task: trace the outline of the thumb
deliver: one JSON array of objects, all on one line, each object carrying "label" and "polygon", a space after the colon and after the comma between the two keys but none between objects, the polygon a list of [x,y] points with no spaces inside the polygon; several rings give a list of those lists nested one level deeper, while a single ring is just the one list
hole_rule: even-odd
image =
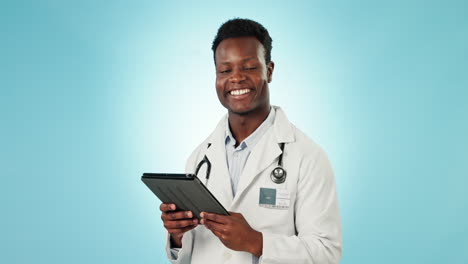
[{"label": "thumb", "polygon": [[242,214],[241,213],[233,212],[229,211],[229,214],[232,216],[237,218],[242,217]]}]

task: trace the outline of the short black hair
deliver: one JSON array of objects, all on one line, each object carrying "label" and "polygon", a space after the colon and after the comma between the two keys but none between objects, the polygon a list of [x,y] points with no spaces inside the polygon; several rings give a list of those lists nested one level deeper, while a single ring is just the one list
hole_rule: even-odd
[{"label": "short black hair", "polygon": [[257,38],[264,48],[265,52],[265,60],[267,64],[271,61],[272,40],[266,28],[259,23],[255,21],[248,19],[235,18],[227,21],[218,29],[217,34],[212,44],[213,55],[215,60],[216,50],[219,44],[224,40],[230,38],[242,37],[251,36]]}]

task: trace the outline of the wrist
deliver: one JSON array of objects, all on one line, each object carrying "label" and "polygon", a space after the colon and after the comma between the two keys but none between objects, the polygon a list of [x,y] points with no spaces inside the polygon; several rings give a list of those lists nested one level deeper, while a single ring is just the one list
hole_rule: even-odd
[{"label": "wrist", "polygon": [[250,253],[257,257],[261,257],[263,252],[263,236],[261,232],[255,231],[255,235],[254,235],[251,243],[250,244],[249,253]]},{"label": "wrist", "polygon": [[170,238],[170,247],[173,248],[181,248],[182,246],[182,236],[172,235],[171,233]]}]

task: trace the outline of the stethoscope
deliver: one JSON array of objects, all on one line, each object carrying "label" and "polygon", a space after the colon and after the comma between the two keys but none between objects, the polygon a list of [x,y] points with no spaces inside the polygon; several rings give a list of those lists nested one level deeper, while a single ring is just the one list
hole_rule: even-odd
[{"label": "stethoscope", "polygon": [[[279,145],[282,152],[279,157],[278,159],[278,163],[277,167],[273,169],[270,175],[271,180],[275,183],[278,184],[284,183],[287,175],[287,174],[285,170],[283,168],[282,160],[284,151],[284,147],[285,143],[280,143]],[[198,173],[201,167],[205,164],[207,165],[206,175],[205,177],[206,181],[205,182],[205,186],[207,186],[210,175],[211,169],[211,163],[207,157],[206,154],[202,160],[201,160],[197,166],[195,173],[198,177]],[[211,146],[210,142],[207,147],[207,149]]]},{"label": "stethoscope", "polygon": [[271,172],[270,177],[273,182],[277,184],[283,183],[285,181],[287,173],[286,172],[283,168],[282,160],[284,151],[284,147],[285,143],[280,143],[280,148],[282,152],[279,157],[278,160],[278,166]]}]

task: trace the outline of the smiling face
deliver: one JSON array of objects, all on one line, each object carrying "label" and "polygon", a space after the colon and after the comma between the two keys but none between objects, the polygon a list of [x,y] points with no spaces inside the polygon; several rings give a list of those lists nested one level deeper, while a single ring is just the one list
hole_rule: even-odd
[{"label": "smiling face", "polygon": [[222,105],[227,108],[230,114],[246,115],[253,113],[264,112],[268,113],[270,108],[269,99],[268,83],[271,82],[272,74],[274,66],[273,62],[266,64],[263,45],[254,37],[239,37],[237,38],[229,38],[222,41],[217,48],[215,53],[216,71],[216,88],[218,97]]}]

